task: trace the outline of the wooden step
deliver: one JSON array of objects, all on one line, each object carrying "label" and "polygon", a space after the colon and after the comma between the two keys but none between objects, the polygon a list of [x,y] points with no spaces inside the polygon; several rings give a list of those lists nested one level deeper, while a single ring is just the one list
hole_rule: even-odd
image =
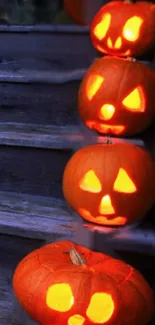
[{"label": "wooden step", "polygon": [[62,178],[65,166],[69,159],[72,155],[72,150],[59,150],[55,149],[51,150],[42,148],[34,148],[6,146],[0,146],[0,185],[2,191],[9,191],[13,192],[52,197],[61,198],[63,197],[62,192]]},{"label": "wooden step", "polygon": [[19,324],[28,325],[32,325],[36,324],[29,319],[29,318],[18,305],[15,299],[14,294],[12,288],[12,276],[15,268],[21,259],[33,250],[34,250],[42,246],[42,242],[38,240],[34,240],[26,238],[15,237],[0,235],[0,249],[1,253],[0,266],[0,325],[21,325]]},{"label": "wooden step", "polygon": [[69,238],[73,236],[75,230],[77,219],[68,207],[65,201],[48,197],[42,197],[38,196],[7,192],[0,192],[0,233],[3,234],[15,235],[23,237],[46,240],[50,240],[53,238],[58,238],[64,236]]},{"label": "wooden step", "polygon": [[22,123],[11,123],[7,122],[3,123],[0,122],[0,145],[23,147],[41,148],[48,149],[60,149],[64,150],[69,149],[73,149],[80,146],[84,140],[85,134],[82,133],[80,126],[76,125],[61,126],[49,125],[28,124]]},{"label": "wooden step", "polygon": [[70,125],[76,123],[77,109],[77,97],[80,83],[83,76],[94,59],[98,54],[94,49],[90,41],[88,29],[76,26],[4,26],[0,26],[0,122],[30,123],[46,125],[48,124],[61,125]]},{"label": "wooden step", "polygon": [[0,59],[10,62],[11,66],[15,67],[14,70],[18,71],[21,67],[26,69],[31,67],[36,70],[40,71],[42,69],[49,70],[49,65],[56,66],[61,70],[65,65],[69,69],[84,68],[91,64],[92,59],[97,53],[92,46],[89,35],[89,28],[70,25],[50,25],[20,26],[4,26],[0,25]]},{"label": "wooden step", "polygon": [[82,78],[90,65],[86,66],[82,69],[69,69],[68,66],[63,66],[60,71],[57,67],[53,68],[49,63],[49,69],[37,71],[38,70],[25,70],[19,69],[19,72],[15,72],[11,70],[6,71],[7,69],[3,71],[0,63],[0,119],[1,123],[18,123],[46,125],[54,125],[58,126],[73,125],[77,123],[78,117],[77,103],[78,101],[78,92]]},{"label": "wooden step", "polygon": [[48,125],[54,124],[55,125],[70,125],[76,123],[77,115],[77,100],[78,92],[80,81],[71,81],[66,83],[56,84],[23,84],[21,83],[15,84],[13,79],[12,83],[2,83],[0,80],[0,112],[1,122],[6,123],[4,122],[24,123]]},{"label": "wooden step", "polygon": [[[82,147],[88,144],[103,143],[106,141],[106,137],[88,129],[81,123],[78,120],[76,125],[70,125],[62,126],[35,124],[16,123],[6,122],[4,123],[0,122],[0,145],[23,147],[39,148],[50,149],[60,149],[64,150],[69,149],[74,150]],[[146,134],[141,135],[137,135],[137,137],[123,139],[126,141],[132,142],[138,145],[143,146],[148,146],[148,139],[152,138],[154,134],[154,129],[149,130],[150,135]],[[120,137],[120,139],[112,138],[116,141],[123,141]]]},{"label": "wooden step", "polygon": [[0,119],[1,123],[19,123],[32,124],[66,126],[76,124],[78,116],[77,109],[77,100],[79,88],[81,80],[96,57],[99,57],[99,53],[92,46],[89,35],[89,29],[84,27],[74,26],[0,26]]},{"label": "wooden step", "polygon": [[89,248],[90,247],[95,250],[103,252],[107,251],[107,254],[112,251],[118,251],[127,252],[131,251],[137,253],[142,253],[146,254],[150,256],[154,256],[155,252],[155,223],[154,219],[155,211],[155,207],[153,207],[142,220],[134,224],[123,227],[105,227],[86,222],[80,218],[76,225],[76,232],[74,237],[74,241],[79,244],[85,246]]},{"label": "wooden step", "polygon": [[149,212],[147,217],[138,224],[117,228],[102,227],[97,225],[86,222],[70,209],[64,200],[55,199],[53,198],[7,192],[0,192],[0,233],[3,234],[43,240],[49,243],[54,238],[58,240],[58,238],[72,238],[76,242],[84,246],[98,248],[100,242],[100,250],[105,250],[109,246],[116,250],[129,251],[146,252],[147,250],[149,255],[153,256],[155,252],[155,233],[154,229],[155,224],[154,219],[154,208]]},{"label": "wooden step", "polygon": [[[62,188],[62,175],[67,162],[76,149],[92,143],[103,143],[106,139],[90,131],[80,124],[77,109],[77,97],[80,83],[83,76],[93,61],[98,55],[91,45],[88,29],[75,26],[0,26],[0,139],[0,249],[1,253],[0,268],[0,325],[35,325],[16,304],[11,287],[12,274],[19,261],[27,254],[45,243],[66,238],[81,243],[87,244],[95,250],[95,237],[91,238],[92,232],[85,228],[81,218],[71,211],[63,199]],[[133,231],[125,227],[119,231],[115,229],[113,233],[106,228],[101,235],[97,235],[99,241],[104,238],[104,244],[109,237],[108,245],[115,246],[123,254],[122,247],[125,251],[125,261],[129,248],[128,242],[133,234],[138,241],[139,231],[151,251],[152,246],[154,251],[154,233],[150,232],[149,240],[147,242],[146,230],[142,227]],[[132,139],[125,139],[131,141],[147,148],[154,153],[154,132],[153,127],[149,132]],[[147,266],[153,265],[151,255],[149,260],[145,258]],[[141,272],[142,261],[137,266]],[[133,256],[133,251],[129,253]]]},{"label": "wooden step", "polygon": [[[68,161],[76,150],[87,145],[98,143],[104,143],[107,137],[99,136],[82,125],[61,127],[52,126],[33,125],[10,123],[0,123],[0,181],[1,191],[6,191],[58,198],[63,198],[62,189],[62,179],[64,170]],[[153,127],[150,131],[136,138],[127,138],[125,139],[113,138],[114,143],[115,142],[129,141],[144,147],[148,149],[155,158],[154,137]]]}]

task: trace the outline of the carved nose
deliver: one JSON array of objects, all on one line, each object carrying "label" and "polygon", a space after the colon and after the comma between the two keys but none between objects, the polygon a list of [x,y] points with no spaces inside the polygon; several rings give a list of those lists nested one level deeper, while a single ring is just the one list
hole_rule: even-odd
[{"label": "carved nose", "polygon": [[110,49],[120,49],[122,45],[122,38],[120,37],[117,38],[114,44],[113,43],[110,37],[109,37],[107,41],[107,44]]},{"label": "carved nose", "polygon": [[84,321],[85,323],[85,318],[82,316],[78,314],[74,314],[76,315],[72,315],[68,320],[68,325],[83,325]]},{"label": "carved nose", "polygon": [[113,116],[115,112],[115,107],[113,105],[109,104],[104,104],[101,108],[99,112],[99,118],[102,120],[110,120]]},{"label": "carved nose", "polygon": [[106,195],[102,197],[99,207],[99,213],[105,215],[110,215],[115,213],[115,211],[112,205],[110,196],[108,195]]}]

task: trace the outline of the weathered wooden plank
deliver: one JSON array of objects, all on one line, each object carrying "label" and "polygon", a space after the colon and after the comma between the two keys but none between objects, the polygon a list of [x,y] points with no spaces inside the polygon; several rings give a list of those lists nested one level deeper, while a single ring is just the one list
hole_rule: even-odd
[{"label": "weathered wooden plank", "polygon": [[[79,148],[94,143],[104,143],[107,137],[98,136],[93,132],[82,126],[82,129],[75,127],[56,128],[47,126],[47,127],[32,125],[29,127],[22,124],[18,125],[12,124],[4,124],[0,123],[0,177],[1,191],[8,191],[28,194],[61,198],[63,197],[62,190],[62,178],[65,167],[73,152]],[[150,145],[152,151],[152,145],[147,143],[143,138],[126,139],[126,140],[143,146]],[[125,139],[116,139],[115,137],[114,142],[121,142]]]},{"label": "weathered wooden plank", "polygon": [[[78,149],[87,145],[98,143],[104,143],[107,137],[99,136],[83,126],[78,129],[78,127],[61,127],[60,129],[54,126],[49,127],[49,126],[34,125],[12,124],[4,124],[0,123],[0,178],[1,190],[28,194],[61,198],[63,197],[62,190],[62,178],[65,167],[73,152]],[[146,147],[155,157],[154,138],[154,134],[150,133],[150,137],[142,137],[121,139],[117,138],[113,138],[113,142],[117,142],[128,141]]]},{"label": "weathered wooden plank", "polygon": [[72,81],[72,82],[57,84],[24,84],[20,83],[16,84],[12,83],[8,83],[4,84],[0,83],[0,121],[3,122],[28,123],[47,125],[53,124],[54,125],[67,125],[76,124],[78,115],[77,110],[77,98],[80,81]]},{"label": "weathered wooden plank", "polygon": [[80,81],[85,72],[91,64],[94,57],[98,56],[90,41],[88,29],[75,26],[34,26],[26,26],[22,27],[18,26],[0,26],[0,112],[1,122],[16,122],[43,124],[67,125],[76,123],[76,115],[77,97]]},{"label": "weathered wooden plank", "polygon": [[16,84],[20,83],[23,84],[28,83],[33,84],[31,83],[38,84],[64,84],[68,82],[77,81],[81,81],[87,71],[87,69],[76,69],[65,71],[66,70],[59,71],[51,69],[51,67],[49,64],[50,71],[45,71],[40,69],[38,70],[30,70],[30,66],[28,70],[20,69],[18,70],[20,71],[11,71],[13,70],[8,71],[4,70],[0,70],[0,82],[3,83],[12,83]]},{"label": "weathered wooden plank", "polygon": [[72,149],[81,145],[82,141],[84,141],[84,136],[80,130],[81,129],[77,126],[70,125],[65,127],[61,126],[47,125],[30,124],[18,123],[11,123],[0,123],[0,145],[20,146],[24,147],[28,147],[52,149]]},{"label": "weathered wooden plank", "polygon": [[70,211],[65,202],[58,199],[47,197],[24,195],[18,193],[0,192],[0,233],[15,235],[23,237],[41,239],[48,240],[61,236],[65,236],[72,237],[75,230],[77,219]]},{"label": "weathered wooden plank", "polygon": [[[88,144],[102,143],[106,141],[106,136],[97,135],[97,133],[90,131],[79,123],[80,124],[75,125],[61,126],[49,125],[45,125],[18,123],[11,123],[7,122],[3,123],[0,122],[0,145],[20,146],[25,147],[43,148],[50,149],[72,149],[79,148]],[[137,138],[130,139],[126,139],[126,141],[133,142],[141,146],[145,146],[145,140],[142,138],[141,140],[137,135]],[[118,138],[117,141],[123,141]],[[116,141],[116,139],[113,140]]]},{"label": "weathered wooden plank", "polygon": [[[26,59],[26,62],[33,61],[31,60],[35,59],[35,65],[39,66],[39,61],[41,66],[44,61],[48,63],[48,60],[53,64],[58,66],[60,70],[64,65],[69,67],[67,69],[84,68],[90,65],[93,57],[94,57],[96,52],[92,45],[90,41],[88,28],[76,26],[62,26],[56,25],[58,26],[0,26],[0,56],[1,60],[6,59],[6,60],[15,61],[20,64],[21,60]],[[30,66],[26,64],[26,69]]]},{"label": "weathered wooden plank", "polygon": [[[148,217],[137,227],[134,225],[118,228],[102,227],[82,221],[82,219],[68,207],[64,200],[60,200],[47,197],[32,196],[15,193],[10,193],[0,192],[0,233],[20,236],[30,238],[41,239],[49,242],[53,238],[60,237],[73,238],[75,242],[80,244],[97,250],[104,251],[109,247],[115,250],[120,250],[126,252],[131,250],[140,253],[148,253],[148,255],[154,256],[155,250],[155,233],[152,218],[150,218],[150,222],[148,222]],[[150,211],[150,215],[154,216],[154,211]]]},{"label": "weathered wooden plank", "polygon": [[12,276],[15,268],[21,259],[33,250],[41,247],[43,243],[41,241],[23,238],[17,237],[13,237],[2,235],[0,235],[0,249],[1,253],[0,266],[0,324],[3,325],[34,325],[34,324],[18,305],[16,302],[12,288]]},{"label": "weathered wooden plank", "polygon": [[84,246],[100,251],[104,251],[112,249],[115,251],[124,251],[122,252],[134,251],[140,253],[145,253],[153,257],[155,253],[155,231],[150,228],[145,230],[140,227],[137,229],[133,229],[132,227],[114,228],[103,227],[86,223],[84,225],[79,223],[78,221],[77,225],[74,241]]},{"label": "weathered wooden plank", "polygon": [[62,177],[64,170],[65,166],[72,154],[72,150],[51,150],[53,151],[47,149],[18,147],[0,146],[0,182],[1,190],[14,192],[53,197],[61,198],[63,197],[62,190]]}]

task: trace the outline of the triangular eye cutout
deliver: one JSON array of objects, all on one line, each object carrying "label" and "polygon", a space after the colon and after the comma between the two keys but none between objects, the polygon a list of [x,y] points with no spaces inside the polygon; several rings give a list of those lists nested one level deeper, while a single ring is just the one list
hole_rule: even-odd
[{"label": "triangular eye cutout", "polygon": [[102,190],[102,186],[94,171],[93,170],[89,170],[84,176],[81,180],[79,185],[82,190],[87,191],[93,193],[98,193]]},{"label": "triangular eye cutout", "polygon": [[127,173],[123,168],[120,168],[117,176],[115,181],[113,189],[118,192],[125,193],[133,193],[137,191],[137,189],[135,185]]},{"label": "triangular eye cutout", "polygon": [[139,86],[133,90],[132,91],[131,93],[127,95],[122,102],[126,109],[133,112],[144,112],[145,110],[145,98],[144,93],[141,87]]},{"label": "triangular eye cutout", "polygon": [[104,81],[104,80],[103,76],[97,75],[93,75],[89,77],[86,88],[86,93],[89,100],[92,100],[94,96],[95,96],[97,92],[100,88],[102,84]]},{"label": "triangular eye cutout", "polygon": [[103,16],[103,17],[101,21],[95,26],[94,31],[94,35],[99,39],[97,40],[101,40],[105,37],[110,26],[111,20],[111,14],[107,13]]}]

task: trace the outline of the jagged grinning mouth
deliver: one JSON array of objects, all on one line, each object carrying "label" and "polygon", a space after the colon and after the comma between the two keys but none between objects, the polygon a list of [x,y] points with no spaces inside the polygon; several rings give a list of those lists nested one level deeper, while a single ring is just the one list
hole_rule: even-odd
[{"label": "jagged grinning mouth", "polygon": [[102,49],[98,44],[97,49],[101,52],[107,54],[111,53],[110,52],[110,51],[114,54],[115,52],[116,57],[119,53],[119,56],[123,56],[126,57],[131,55],[131,51],[130,50],[124,51],[126,52],[121,52],[114,49],[111,51],[111,49],[108,50]]},{"label": "jagged grinning mouth", "polygon": [[88,120],[90,121],[86,121],[85,123],[90,129],[94,129],[101,133],[107,134],[112,133],[116,135],[122,134],[123,131],[124,133],[125,127],[126,126],[120,125],[113,125],[103,124],[98,122],[92,121]]},{"label": "jagged grinning mouth", "polygon": [[110,225],[114,226],[119,225],[119,226],[122,225],[122,226],[126,224],[127,222],[127,218],[123,216],[117,216],[115,217],[111,216],[101,215],[94,217],[88,210],[81,208],[79,208],[79,214],[85,219],[91,222],[103,225]]}]

